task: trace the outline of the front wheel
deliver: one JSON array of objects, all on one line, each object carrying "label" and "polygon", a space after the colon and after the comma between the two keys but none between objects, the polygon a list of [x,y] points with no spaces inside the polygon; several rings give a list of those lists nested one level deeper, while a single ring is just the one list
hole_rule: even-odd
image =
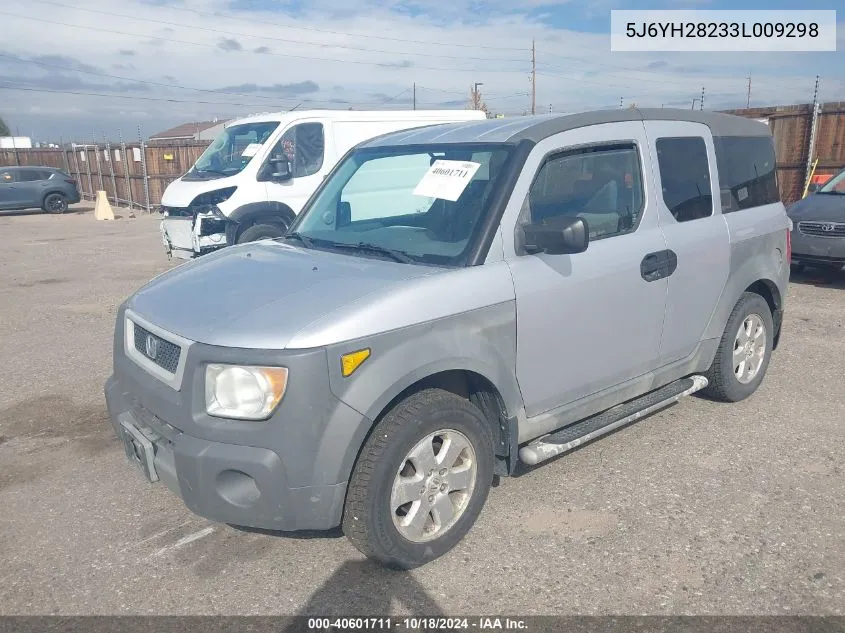
[{"label": "front wheel", "polygon": [[411,569],[441,556],[453,548],[468,532],[476,520],[485,502],[492,482],[494,451],[491,428],[483,413],[466,399],[441,389],[426,389],[410,396],[395,407],[376,425],[361,452],[350,479],[343,518],[343,531],[354,546],[367,556],[393,568]]},{"label": "front wheel", "polygon": [[59,193],[53,193],[46,196],[43,203],[43,210],[50,213],[58,214],[66,212],[68,208],[68,201],[66,197]]},{"label": "front wheel", "polygon": [[763,379],[771,357],[774,331],[772,315],[768,303],[758,294],[745,292],[737,303],[729,318],[713,363],[706,373],[709,383],[703,393],[721,401],[736,402],[746,398],[756,391]]},{"label": "front wheel", "polygon": [[237,238],[237,243],[240,244],[265,239],[282,237],[286,231],[284,227],[274,224],[256,224],[244,230]]}]

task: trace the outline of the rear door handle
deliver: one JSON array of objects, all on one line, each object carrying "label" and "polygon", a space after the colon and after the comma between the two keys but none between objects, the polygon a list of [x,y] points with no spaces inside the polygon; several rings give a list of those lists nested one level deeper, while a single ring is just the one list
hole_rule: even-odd
[{"label": "rear door handle", "polygon": [[641,263],[641,276],[646,282],[651,282],[671,276],[677,268],[677,254],[668,248],[667,250],[660,251],[647,254],[643,259]]}]

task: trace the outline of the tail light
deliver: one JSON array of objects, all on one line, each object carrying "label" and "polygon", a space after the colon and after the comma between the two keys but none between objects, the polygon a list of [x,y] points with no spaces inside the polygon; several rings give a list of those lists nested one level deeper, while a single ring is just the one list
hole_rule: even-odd
[{"label": "tail light", "polygon": [[786,259],[788,264],[791,264],[792,249],[791,240],[791,230],[787,228],[786,237]]}]

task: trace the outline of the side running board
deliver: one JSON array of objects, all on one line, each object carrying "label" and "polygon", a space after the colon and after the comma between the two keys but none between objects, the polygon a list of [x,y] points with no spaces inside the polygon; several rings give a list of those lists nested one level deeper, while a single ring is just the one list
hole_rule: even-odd
[{"label": "side running board", "polygon": [[676,381],[635,399],[612,408],[553,433],[534,440],[520,449],[519,458],[524,463],[534,465],[566,452],[570,451],[581,445],[637,420],[677,401],[682,397],[700,390],[708,385],[707,377],[696,375]]}]

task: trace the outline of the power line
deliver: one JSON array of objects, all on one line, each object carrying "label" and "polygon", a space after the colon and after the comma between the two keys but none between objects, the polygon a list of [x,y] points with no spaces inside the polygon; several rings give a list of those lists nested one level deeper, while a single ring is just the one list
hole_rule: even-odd
[{"label": "power line", "polygon": [[[160,97],[147,97],[135,95],[127,95],[85,91],[63,90],[43,88],[38,88],[16,85],[0,84],[0,90],[16,90],[34,92],[91,96],[109,98],[116,98],[158,102],[196,104],[223,106],[232,106],[256,108],[265,108],[272,104],[265,103],[259,104],[177,99]],[[383,105],[400,96],[400,94],[379,102],[334,102],[334,105],[357,106],[370,106]],[[320,104],[333,103],[324,101],[310,101],[306,103]]]},{"label": "power line", "polygon": [[411,43],[452,47],[493,50],[528,52],[529,48],[508,47],[426,40],[420,40],[349,32],[296,25],[290,25],[247,18],[242,16],[230,15],[221,16],[215,13],[199,11],[195,9],[168,5],[167,10],[177,10],[202,16],[216,18],[223,17],[227,20],[234,20],[266,26],[299,30],[351,37],[359,37],[378,40],[399,42],[403,44]]},{"label": "power line", "polygon": [[[83,25],[73,24],[37,17],[24,16],[3,11],[0,11],[0,15],[33,21],[43,24],[51,24],[68,27],[141,38],[147,38],[151,36],[141,34]],[[287,59],[303,59],[313,61],[324,61],[338,63],[359,64],[387,68],[391,67],[390,63],[358,60],[350,60],[334,58],[327,58],[289,54],[278,54],[272,52],[268,54]],[[414,69],[460,72],[482,73],[482,69],[446,67],[434,67],[413,65]],[[168,38],[168,42],[184,44],[217,50],[221,49],[216,45],[171,38]],[[504,74],[513,73],[521,74],[525,71],[510,69],[483,69],[483,72]],[[226,52],[243,53],[251,53],[242,49],[237,49]]]},{"label": "power line", "polygon": [[223,90],[198,88],[174,84],[151,81],[116,75],[103,72],[52,64],[31,59],[26,59],[12,55],[0,53],[0,57],[11,59],[17,62],[35,64],[43,67],[56,69],[71,72],[76,72],[90,75],[110,78],[140,84],[209,93],[253,98],[272,99],[276,101],[291,101],[296,99],[294,97],[284,98],[285,97],[278,98],[268,95],[262,95],[227,91]]},{"label": "power line", "polygon": [[470,57],[459,55],[446,55],[435,53],[429,51],[416,53],[411,53],[404,51],[392,51],[339,44],[328,44],[299,39],[292,39],[269,35],[259,35],[179,23],[151,18],[130,15],[98,9],[90,9],[66,4],[52,0],[34,0],[38,2],[79,11],[125,18],[137,21],[144,21],[174,27],[184,28],[220,34],[229,37],[233,36],[278,41],[282,42],[332,48],[338,48],[369,52],[453,59],[460,59],[480,61],[493,61],[520,62],[524,60],[510,58],[506,59],[498,58]]}]

